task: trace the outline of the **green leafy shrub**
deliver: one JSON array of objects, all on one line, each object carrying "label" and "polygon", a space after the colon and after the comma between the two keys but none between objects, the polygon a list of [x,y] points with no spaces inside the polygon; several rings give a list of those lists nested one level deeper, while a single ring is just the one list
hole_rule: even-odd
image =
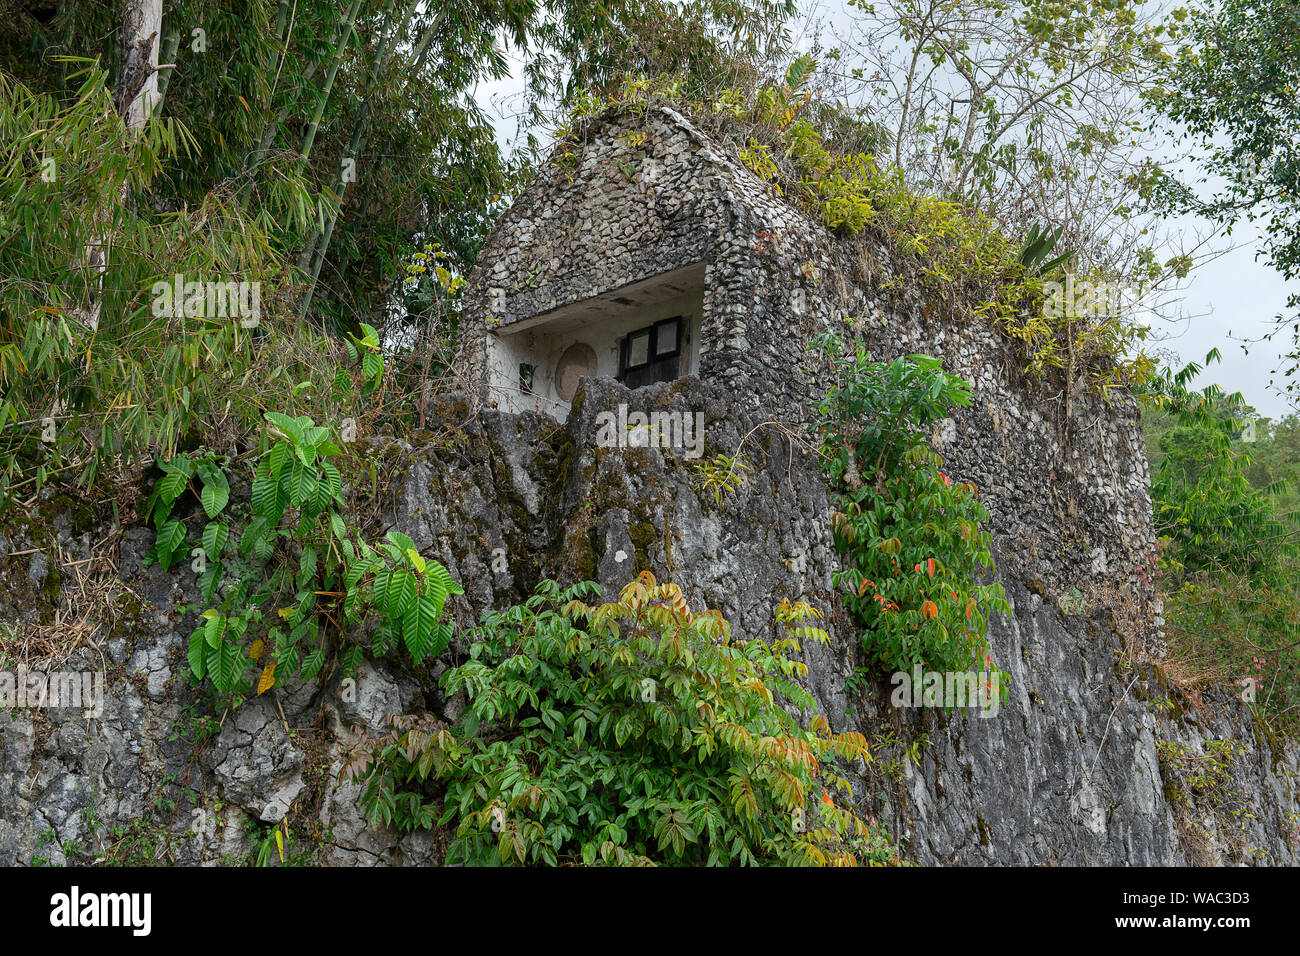
[{"label": "green leafy shrub", "polygon": [[1274,721],[1295,727],[1300,714],[1300,593],[1300,548],[1294,528],[1278,511],[1291,483],[1281,479],[1256,488],[1248,478],[1252,445],[1239,441],[1245,404],[1239,392],[1228,396],[1215,384],[1200,391],[1188,390],[1190,380],[1220,358],[1216,349],[1201,363],[1191,363],[1179,371],[1166,369],[1150,382],[1144,396],[1147,404],[1168,414],[1155,441],[1159,458],[1151,485],[1155,528],[1161,540],[1159,575],[1171,652],[1194,669],[1226,681],[1260,714]]},{"label": "green leafy shrub", "polygon": [[926,444],[930,427],[953,408],[970,402],[969,388],[961,378],[943,373],[940,361],[922,354],[876,363],[860,346],[848,357],[838,336],[827,334],[813,345],[825,349],[834,366],[835,382],[819,405],[823,473],[832,491],[836,510],[833,529],[836,548],[845,558],[845,567],[834,574],[836,585],[844,589],[847,607],[863,627],[863,641],[870,660],[890,670],[906,670],[917,664],[936,671],[966,671],[992,664],[985,633],[990,614],[1010,612],[1001,585],[983,582],[993,569],[992,536],[980,526],[989,519],[972,483],[954,483],[941,471],[943,459]]},{"label": "green leafy shrub", "polygon": [[1256,712],[1277,724],[1295,730],[1300,724],[1300,598],[1294,583],[1300,576],[1300,564],[1292,563],[1278,569],[1279,574],[1262,580],[1231,572],[1183,576],[1174,571],[1164,585],[1164,611],[1171,655],[1223,681]]},{"label": "green leafy shrub", "polygon": [[[190,639],[188,659],[195,680],[209,679],[217,692],[228,695],[259,694],[294,675],[310,680],[326,665],[335,635],[345,672],[355,672],[366,650],[355,638],[367,613],[376,611],[379,618],[368,649],[378,657],[403,644],[417,663],[441,653],[452,637],[451,625],[443,618],[447,597],[463,592],[440,563],[423,559],[407,536],[392,531],[373,548],[346,524],[341,473],[332,460],[343,452],[327,428],[302,417],[267,412],[271,441],[254,468],[247,519],[234,554],[227,555],[231,527],[222,513],[229,500],[229,484],[217,455],[177,456],[167,461],[145,509],[157,529],[153,557],[168,568],[183,556],[193,557],[192,570],[200,576],[203,601],[210,601],[224,582],[229,583],[218,606],[206,609]],[[199,545],[191,551],[185,524],[173,516],[174,504],[187,489],[195,490],[208,519]],[[249,671],[260,672],[254,686]]]},{"label": "green leafy shrub", "polygon": [[[78,66],[65,100],[35,91],[0,74],[0,275],[5,276],[0,322],[0,512],[18,490],[29,496],[51,477],[63,474],[89,486],[101,472],[140,455],[173,455],[191,431],[219,421],[250,425],[261,417],[256,395],[288,368],[298,382],[313,375],[300,365],[326,353],[326,346],[308,324],[282,324],[278,319],[289,282],[265,219],[233,201],[224,187],[162,213],[147,200],[169,163],[194,151],[194,136],[177,120],[159,116],[133,135],[113,108],[111,87],[104,72],[86,61],[62,60],[56,67]],[[191,279],[237,279],[259,284],[262,315],[255,330],[230,319],[155,313],[151,288],[179,274]],[[308,202],[301,177],[292,169],[281,174],[289,202],[279,220],[285,229],[308,225]],[[86,263],[87,249],[110,246],[104,272]]]},{"label": "green leafy shrub", "polygon": [[1285,482],[1262,490],[1252,486],[1245,473],[1250,457],[1234,450],[1228,432],[1214,424],[1197,423],[1175,427],[1160,438],[1162,457],[1152,481],[1152,497],[1155,504],[1154,522],[1158,534],[1172,541],[1179,563],[1188,571],[1232,571],[1263,578],[1296,552],[1290,544],[1290,529],[1275,515],[1274,499],[1287,489]]},{"label": "green leafy shrub", "polygon": [[[807,668],[791,657],[804,639],[827,640],[808,605],[783,602],[776,615],[786,638],[733,641],[728,623],[715,611],[692,612],[678,589],[645,572],[610,603],[591,607],[580,598],[600,592],[592,581],[565,590],[549,580],[525,604],[487,613],[469,636],[471,659],[442,677],[446,694],[465,690],[469,701],[458,725],[450,728],[428,715],[391,718],[393,731],[348,770],[367,779],[363,800],[372,822],[410,829],[457,822],[449,861],[476,864],[608,865],[845,864],[894,860],[889,848],[853,810],[838,805],[830,792],[850,793],[830,760],[869,760],[865,738],[856,733],[835,734],[820,714],[803,726],[785,707],[813,714],[814,701],[795,681]],[[435,782],[442,798],[427,794]]]}]

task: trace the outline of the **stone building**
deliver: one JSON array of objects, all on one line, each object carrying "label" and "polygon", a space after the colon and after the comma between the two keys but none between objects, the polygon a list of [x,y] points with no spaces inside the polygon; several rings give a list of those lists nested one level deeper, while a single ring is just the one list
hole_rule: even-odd
[{"label": "stone building", "polygon": [[827,383],[824,363],[808,343],[828,328],[848,331],[880,360],[913,353],[936,355],[972,385],[974,402],[941,424],[932,439],[953,476],[975,482],[992,516],[991,524],[1000,552],[1057,589],[1126,583],[1143,574],[1153,555],[1149,474],[1135,401],[1125,393],[1103,401],[1079,387],[1066,396],[1058,385],[1027,379],[1015,348],[984,321],[957,318],[894,274],[886,249],[844,242],[791,204],[682,114],[662,106],[641,113],[613,114],[591,120],[573,149],[554,158],[497,223],[469,280],[461,348],[481,403],[509,412],[535,410],[564,421],[582,375],[617,379],[631,388],[690,375],[781,422],[807,422]]},{"label": "stone building", "polygon": [[571,163],[553,162],[503,216],[471,277],[462,340],[484,402],[507,411],[538,410],[564,420],[581,375],[615,378],[632,388],[691,375],[745,394],[762,394],[764,406],[797,417],[805,413],[811,390],[797,387],[806,339],[817,329],[810,309],[817,260],[828,251],[824,231],[776,197],[743,166],[672,109],[659,108],[643,116],[611,118],[592,130]]}]

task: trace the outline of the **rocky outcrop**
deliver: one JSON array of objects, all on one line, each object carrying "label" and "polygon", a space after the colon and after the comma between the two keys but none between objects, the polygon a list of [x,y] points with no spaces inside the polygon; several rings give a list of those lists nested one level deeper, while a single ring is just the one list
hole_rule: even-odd
[{"label": "rocky outcrop", "polygon": [[[1268,734],[1228,695],[1193,701],[1163,682],[1158,668],[1131,665],[1113,610],[1061,604],[1042,580],[1004,553],[998,571],[1015,611],[990,629],[995,656],[1011,674],[1010,695],[995,717],[893,709],[887,687],[849,691],[859,639],[835,603],[826,496],[813,457],[798,437],[742,408],[722,389],[688,380],[631,392],[608,380],[588,380],[569,422],[488,412],[466,421],[463,408],[447,407],[443,427],[456,429],[457,441],[390,443],[367,454],[392,462],[401,479],[385,499],[382,523],[410,535],[424,554],[443,561],[467,588],[455,611],[463,628],[482,610],[519,601],[542,577],[595,578],[612,594],[643,568],[680,583],[693,605],[720,609],[740,635],[772,635],[780,598],[803,599],[824,612],[831,643],[806,647],[810,691],[835,725],[863,730],[876,759],[855,773],[861,804],[889,824],[912,860],[937,864],[1295,863],[1297,747]],[[120,535],[113,578],[87,620],[88,632],[63,668],[105,671],[102,714],[87,718],[80,708],[14,708],[0,716],[0,864],[86,862],[101,852],[119,860],[188,863],[250,862],[284,814],[295,838],[287,850],[321,863],[415,865],[440,862],[445,836],[433,832],[403,836],[369,826],[358,807],[359,787],[338,777],[348,753],[390,713],[430,710],[454,720],[463,702],[442,697],[436,679],[462,649],[454,645],[440,660],[414,670],[396,656],[367,664],[352,685],[330,678],[273,690],[229,714],[215,709],[188,681],[183,647],[195,621],[193,576],[142,564],[152,535],[138,526]],[[5,586],[28,580],[41,594],[56,593],[43,576],[92,556],[91,543],[113,538],[111,529],[77,530],[53,504],[52,519],[7,530],[1,568]],[[631,431],[625,447],[602,447],[594,436],[621,404],[633,410],[704,414],[703,456],[691,459],[684,447],[643,446]],[[733,491],[714,494],[698,465],[716,454],[739,455],[751,466]],[[23,634],[51,626],[57,602],[32,603]]]},{"label": "rocky outcrop", "polygon": [[[1241,702],[1225,692],[1195,702],[1169,686],[1158,666],[1130,666],[1113,613],[1106,607],[1070,614],[1040,594],[1042,582],[1009,576],[1004,566],[1000,575],[1014,612],[989,627],[993,653],[1011,675],[1009,697],[993,717],[913,711],[901,722],[905,739],[922,741],[919,760],[899,774],[893,820],[913,859],[930,864],[996,865],[1296,865],[1300,823],[1295,783],[1300,746],[1265,734]],[[873,720],[888,724],[892,716],[882,694],[870,711]]]}]

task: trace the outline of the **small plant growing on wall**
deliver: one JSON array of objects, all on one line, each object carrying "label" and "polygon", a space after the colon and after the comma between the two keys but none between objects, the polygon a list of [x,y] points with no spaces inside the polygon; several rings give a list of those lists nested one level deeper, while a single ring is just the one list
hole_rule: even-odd
[{"label": "small plant growing on wall", "polygon": [[750,471],[749,465],[738,456],[732,457],[720,454],[712,458],[693,463],[697,473],[697,482],[701,491],[710,494],[719,506],[727,496],[732,494],[743,485],[746,473]]},{"label": "small plant growing on wall", "polygon": [[[232,531],[229,478],[234,461],[208,452],[177,455],[161,463],[162,472],[144,509],[157,531],[151,557],[166,569],[188,560],[207,606],[190,638],[187,657],[193,679],[208,682],[218,694],[238,698],[251,692],[259,695],[295,676],[307,681],[319,674],[336,651],[345,674],[355,672],[367,651],[379,657],[402,645],[417,663],[443,652],[453,633],[445,614],[447,598],[463,591],[440,563],[422,557],[409,537],[393,531],[372,547],[345,520],[342,475],[334,461],[344,454],[331,427],[315,424],[310,417],[270,412],[265,414],[267,447],[254,465],[247,514],[237,540]],[[186,524],[175,513],[177,504],[187,490],[197,499],[206,521],[198,544],[189,540]],[[367,384],[377,382],[383,369],[376,352],[359,352]],[[368,613],[376,612],[377,624],[366,648],[356,637]],[[361,350],[378,347],[371,341],[357,340]]]},{"label": "small plant growing on wall", "polygon": [[953,482],[943,471],[942,458],[928,446],[926,435],[952,408],[970,403],[970,389],[962,379],[944,372],[938,359],[917,354],[887,362],[874,361],[860,346],[849,355],[841,338],[830,332],[813,343],[830,357],[836,378],[826,397],[818,404],[822,470],[834,498],[833,538],[845,566],[835,574],[836,585],[844,590],[847,607],[862,626],[863,646],[870,661],[894,672],[919,664],[932,671],[984,670],[993,666],[985,632],[990,615],[1010,612],[1001,585],[983,582],[993,569],[992,537],[981,525],[989,519],[973,484]]}]

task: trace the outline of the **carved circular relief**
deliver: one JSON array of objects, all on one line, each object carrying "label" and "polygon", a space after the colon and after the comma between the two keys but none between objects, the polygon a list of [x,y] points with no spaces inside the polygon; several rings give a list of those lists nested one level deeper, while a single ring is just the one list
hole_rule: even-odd
[{"label": "carved circular relief", "polygon": [[587,344],[579,342],[572,345],[564,351],[557,364],[554,380],[557,397],[566,402],[571,402],[576,391],[581,377],[596,374],[597,359],[595,351]]}]

